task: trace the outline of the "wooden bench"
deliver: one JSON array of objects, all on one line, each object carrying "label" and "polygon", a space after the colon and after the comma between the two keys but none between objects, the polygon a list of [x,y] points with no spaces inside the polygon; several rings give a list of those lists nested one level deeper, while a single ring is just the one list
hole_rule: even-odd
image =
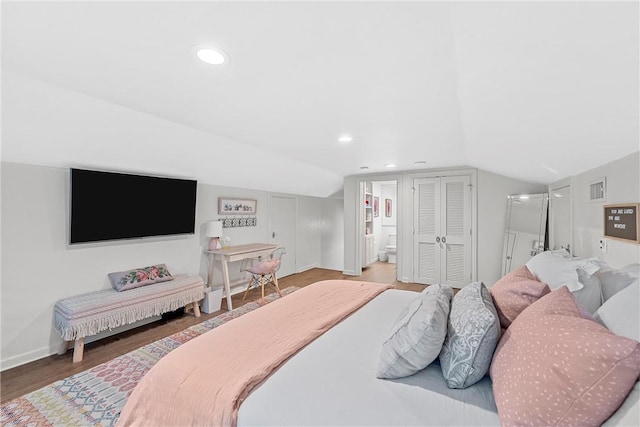
[{"label": "wooden bench", "polygon": [[73,363],[81,361],[83,357],[85,337],[97,334],[102,331],[111,329],[162,314],[192,304],[195,317],[201,317],[198,302],[204,298],[204,285],[202,279],[198,276],[177,275],[172,280],[119,292],[113,289],[108,289],[79,295],[59,300],[54,306],[55,327],[64,341],[60,348],[58,354],[65,354],[73,341],[74,346]]}]

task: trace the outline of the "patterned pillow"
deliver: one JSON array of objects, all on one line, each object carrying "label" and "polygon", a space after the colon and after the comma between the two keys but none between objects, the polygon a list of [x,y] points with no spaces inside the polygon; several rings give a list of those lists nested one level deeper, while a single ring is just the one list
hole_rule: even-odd
[{"label": "patterned pillow", "polygon": [[523,265],[515,270],[507,274],[492,286],[490,290],[500,322],[502,329],[508,328],[518,315],[531,304],[550,292],[550,289],[548,285],[537,280],[527,267]]},{"label": "patterned pillow", "polygon": [[584,317],[588,316],[565,286],[546,295],[526,309],[513,323],[500,341],[491,367],[494,393],[501,426],[544,425],[544,426],[571,425],[600,426],[621,405],[637,380],[640,373],[640,342],[615,335],[596,322]]},{"label": "patterned pillow", "polygon": [[142,268],[119,272],[109,273],[108,276],[114,289],[118,291],[123,291],[151,284],[173,280],[172,276],[169,272],[165,264],[160,264]]},{"label": "patterned pillow", "polygon": [[438,357],[446,334],[450,303],[453,296],[453,289],[447,285],[436,284],[426,288],[424,292],[409,303],[403,310],[393,325],[388,337],[383,344],[377,371],[377,378],[399,378],[411,375],[425,368]]},{"label": "patterned pillow", "polygon": [[499,340],[501,332],[499,319],[490,294],[483,282],[474,282],[461,289],[453,300],[449,318],[447,335],[439,357],[444,378],[449,388],[466,388],[477,382],[485,376],[489,369],[495,348]]}]

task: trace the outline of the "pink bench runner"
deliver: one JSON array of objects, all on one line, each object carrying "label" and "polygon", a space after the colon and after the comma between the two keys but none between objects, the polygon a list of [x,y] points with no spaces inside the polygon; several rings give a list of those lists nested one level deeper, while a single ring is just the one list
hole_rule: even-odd
[{"label": "pink bench runner", "polygon": [[160,360],[142,379],[129,398],[118,421],[119,426],[139,426],[204,425],[235,426],[240,405],[250,392],[291,356],[379,294],[392,286],[375,283],[336,280],[315,283],[208,332],[179,347]]}]

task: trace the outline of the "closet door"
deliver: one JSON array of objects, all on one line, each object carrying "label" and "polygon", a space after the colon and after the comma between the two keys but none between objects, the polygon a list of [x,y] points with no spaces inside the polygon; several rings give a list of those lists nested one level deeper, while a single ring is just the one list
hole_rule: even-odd
[{"label": "closet door", "polygon": [[440,277],[440,227],[440,178],[420,178],[414,180],[414,249],[414,282],[425,284],[439,283]]},{"label": "closet door", "polygon": [[414,273],[413,282],[428,284],[445,283],[456,287],[463,287],[471,281],[471,203],[470,178],[466,176],[452,176],[450,177],[422,178],[414,179]]},{"label": "closet door", "polygon": [[462,287],[468,284],[471,279],[471,203],[470,180],[468,176],[441,177],[441,208],[442,212],[441,219],[440,243],[441,247],[441,268],[440,281],[455,287]]}]

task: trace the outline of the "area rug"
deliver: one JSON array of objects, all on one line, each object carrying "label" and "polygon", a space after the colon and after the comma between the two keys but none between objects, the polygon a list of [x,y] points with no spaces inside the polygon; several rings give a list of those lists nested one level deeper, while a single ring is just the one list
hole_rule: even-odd
[{"label": "area rug", "polygon": [[[141,378],[164,356],[174,349],[186,342],[225,323],[260,307],[263,303],[259,299],[196,325],[170,336],[159,340],[97,366],[54,383],[3,404],[0,408],[0,425],[5,426],[111,426],[115,424],[128,397]],[[283,295],[289,294],[300,288],[290,287],[282,290]],[[264,297],[267,302],[280,298],[275,293]]]}]

